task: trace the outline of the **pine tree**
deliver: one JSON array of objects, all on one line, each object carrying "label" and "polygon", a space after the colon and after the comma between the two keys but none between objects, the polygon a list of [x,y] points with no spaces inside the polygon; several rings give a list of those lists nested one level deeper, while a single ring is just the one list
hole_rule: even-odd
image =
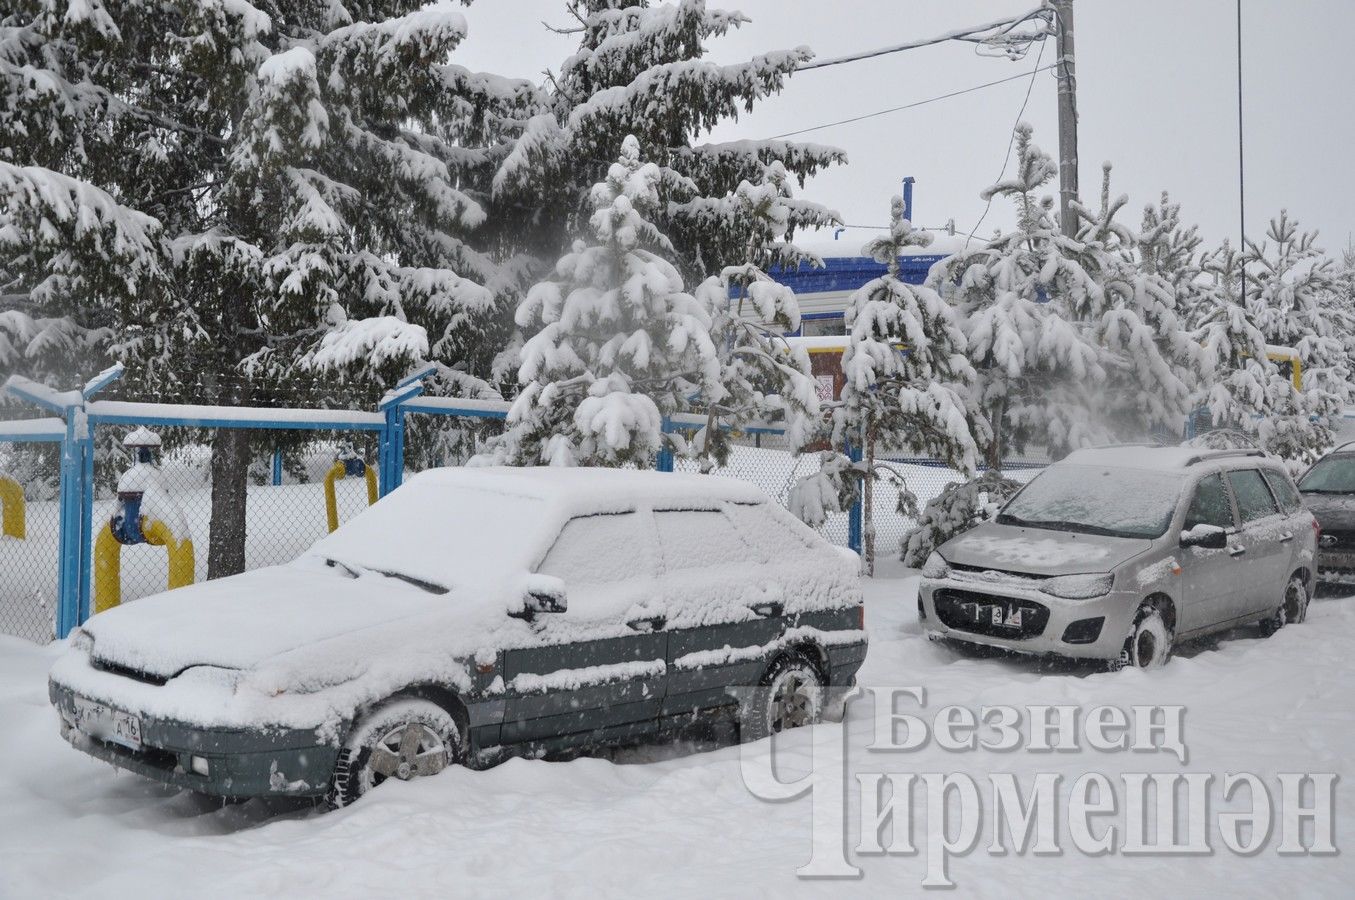
[{"label": "pine tree", "polygon": [[[836,497],[835,509],[844,509],[855,500],[859,482],[864,485],[865,553],[868,570],[872,571],[875,552],[872,502],[874,482],[882,478],[897,479],[892,470],[876,464],[877,453],[888,450],[913,452],[935,457],[969,475],[976,469],[980,447],[990,436],[971,388],[977,377],[966,356],[966,339],[955,309],[930,287],[910,285],[899,277],[899,258],[909,247],[926,247],[932,235],[915,229],[903,216],[903,198],[893,198],[890,232],[867,243],[865,253],[887,267],[886,274],[862,286],[849,299],[845,317],[850,339],[841,359],[846,380],[839,403],[832,407],[832,441],[838,456],[824,459],[819,473],[797,484],[791,506],[811,524],[819,525],[826,510],[816,497]],[[852,444],[865,450],[860,464],[849,464],[847,449]],[[900,494],[906,507],[912,501],[905,489]]]},{"label": "pine tree", "polygon": [[1328,418],[1339,415],[1350,398],[1351,363],[1344,340],[1355,331],[1355,319],[1337,302],[1337,265],[1316,246],[1317,233],[1300,231],[1298,222],[1282,210],[1278,218],[1270,220],[1266,238],[1259,245],[1248,240],[1245,256],[1248,304],[1267,343],[1295,348],[1302,361],[1303,390],[1312,413]]},{"label": "pine tree", "polygon": [[743,181],[731,197],[720,203],[719,220],[736,222],[745,236],[746,260],[704,280],[694,293],[711,318],[711,336],[719,361],[724,400],[704,404],[707,423],[692,439],[689,452],[700,460],[704,472],[727,463],[732,447],[731,433],[753,422],[774,422],[784,427],[790,447],[802,447],[819,415],[819,403],[807,353],[786,343],[772,328],[793,332],[800,328],[800,313],[794,291],[772,279],[764,270],[771,266],[794,267],[804,262],[821,265],[822,260],[800,251],[785,240],[792,213],[789,177],[780,162],[770,163],[760,184]]},{"label": "pine tree", "polygon": [[[538,99],[529,84],[469,72],[446,61],[467,30],[462,16],[449,3],[388,2],[300,4],[173,0],[154,4],[82,4],[59,8],[39,0],[17,0],[0,20],[0,265],[1,291],[26,303],[24,319],[8,314],[5,335],[27,334],[22,354],[65,341],[89,355],[91,345],[130,364],[125,396],[229,404],[285,403],[301,390],[311,401],[370,404],[384,384],[422,357],[460,360],[465,378],[491,377],[492,350],[506,335],[499,266],[471,240],[483,222],[491,174]],[[242,568],[248,434],[224,429],[214,436],[211,576]]]},{"label": "pine tree", "polygon": [[[626,135],[634,135],[660,170],[658,208],[651,213],[653,223],[673,240],[675,262],[690,284],[746,262],[746,237],[726,200],[744,182],[760,184],[769,165],[777,162],[800,183],[826,166],[846,161],[842,150],[781,140],[691,144],[695,137],[779,91],[796,67],[813,56],[805,47],[759,55],[745,62],[722,65],[706,60],[707,43],[750,21],[740,13],[708,9],[704,0],[683,0],[654,4],[641,0],[568,0],[568,9],[578,22],[579,47],[550,78],[545,108],[528,122],[494,177],[495,228],[505,242],[544,259],[555,259],[586,226],[592,212],[590,187],[604,175],[613,153]],[[787,230],[833,224],[836,215],[816,204],[786,198]]]},{"label": "pine tree", "polygon": [[555,278],[534,285],[517,311],[516,323],[532,335],[521,348],[519,376],[522,387],[508,414],[508,429],[489,454],[489,460],[514,464],[650,465],[663,444],[662,417],[686,409],[695,394],[714,404],[724,400],[719,361],[710,337],[711,319],[698,301],[684,290],[680,273],[666,257],[673,253],[668,239],[645,218],[659,206],[660,167],[641,160],[639,142],[630,135],[622,143],[621,156],[590,194],[594,210],[590,224],[596,243],[588,247],[581,241],[555,265]]},{"label": "pine tree", "polygon": [[1083,244],[1063,236],[1052,216],[1052,198],[1034,196],[1058,171],[1052,159],[1031,141],[1032,128],[1023,122],[1017,129],[1017,169],[1013,177],[983,190],[982,198],[1007,197],[1017,206],[1017,228],[997,235],[986,245],[957,253],[934,266],[927,282],[956,306],[967,339],[968,356],[978,373],[979,400],[993,437],[988,449],[988,466],[999,469],[1005,456],[1035,443],[1055,457],[1073,448],[1109,440],[1110,427],[1097,416],[1108,375],[1102,363],[1103,352],[1089,328],[1076,320],[1079,313],[1102,304],[1104,290],[1082,262]]},{"label": "pine tree", "polygon": [[1201,268],[1207,280],[1202,282],[1194,333],[1195,340],[1202,346],[1210,379],[1205,401],[1212,427],[1252,435],[1263,448],[1296,464],[1311,459],[1330,443],[1330,431],[1322,421],[1314,419],[1310,398],[1300,392],[1267,356],[1267,341],[1255,318],[1254,310],[1241,296],[1242,259],[1226,240],[1220,249],[1202,259]]}]

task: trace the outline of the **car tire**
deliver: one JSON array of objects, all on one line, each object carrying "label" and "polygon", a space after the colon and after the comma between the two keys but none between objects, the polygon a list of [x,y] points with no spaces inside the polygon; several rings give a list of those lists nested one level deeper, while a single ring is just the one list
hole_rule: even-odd
[{"label": "car tire", "polygon": [[335,809],[351,804],[388,778],[406,780],[433,775],[462,760],[464,744],[460,729],[454,717],[444,708],[430,701],[414,698],[397,698],[380,705],[357,721],[344,742],[335,769],[328,798],[329,805]]},{"label": "car tire", "polygon": [[1282,603],[1271,616],[1261,622],[1266,637],[1272,635],[1287,624],[1300,624],[1305,620],[1310,598],[1305,581],[1295,574],[1287,583]]},{"label": "car tire", "polygon": [[1130,637],[1126,645],[1127,665],[1134,668],[1152,669],[1162,667],[1170,658],[1173,647],[1174,636],[1161,609],[1154,604],[1146,603],[1138,610]]},{"label": "car tire", "polygon": [[762,679],[745,700],[740,711],[740,740],[755,741],[791,728],[817,723],[823,717],[825,701],[825,687],[823,677],[816,666],[800,653],[789,653],[778,657],[768,668]]}]

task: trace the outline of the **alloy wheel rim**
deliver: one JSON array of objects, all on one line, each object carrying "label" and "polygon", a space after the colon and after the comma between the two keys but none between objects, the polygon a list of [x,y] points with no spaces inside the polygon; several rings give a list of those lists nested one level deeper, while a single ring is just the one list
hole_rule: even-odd
[{"label": "alloy wheel rim", "polygon": [[770,712],[770,720],[771,730],[775,733],[808,724],[812,721],[813,709],[813,698],[811,685],[797,673],[790,673],[778,682],[772,700]]},{"label": "alloy wheel rim", "polygon": [[366,767],[372,777],[373,782],[387,778],[406,780],[436,774],[448,766],[448,748],[445,740],[428,726],[416,721],[395,726],[375,742],[369,754]]}]

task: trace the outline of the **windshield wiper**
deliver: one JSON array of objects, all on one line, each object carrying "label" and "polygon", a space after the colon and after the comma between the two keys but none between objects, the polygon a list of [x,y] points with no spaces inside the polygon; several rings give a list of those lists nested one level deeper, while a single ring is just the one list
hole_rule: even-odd
[{"label": "windshield wiper", "polygon": [[371,570],[380,575],[405,582],[421,589],[429,593],[440,595],[447,594],[450,590],[442,585],[402,573],[382,570]]},{"label": "windshield wiper", "polygon": [[1103,536],[1120,537],[1136,537],[1136,535],[1100,526],[1061,520],[1031,520],[1017,519],[1013,524],[1043,529],[1071,531]]},{"label": "windshield wiper", "polygon": [[370,569],[363,567],[350,565],[334,559],[325,558],[326,566],[342,568],[351,578],[358,578],[367,573],[371,573],[402,581],[430,593],[440,595],[449,593],[449,588],[439,584],[402,573],[393,571]]}]

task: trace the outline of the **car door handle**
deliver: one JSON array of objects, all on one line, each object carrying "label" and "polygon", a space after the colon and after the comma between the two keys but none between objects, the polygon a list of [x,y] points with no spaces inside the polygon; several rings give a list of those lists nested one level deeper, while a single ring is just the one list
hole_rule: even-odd
[{"label": "car door handle", "polygon": [[784,611],[784,604],[777,601],[768,601],[752,604],[748,607],[757,615],[764,618],[780,617]]},{"label": "car door handle", "polygon": [[1282,533],[1278,540],[1280,543],[1284,543],[1292,541],[1295,536],[1291,533]]},{"label": "car door handle", "polygon": [[653,632],[661,630],[666,626],[666,617],[661,615],[651,617],[639,618],[628,621],[627,624],[632,630],[643,632]]},{"label": "car door handle", "polygon": [[1246,548],[1239,546],[1231,546],[1226,549],[1230,556],[1237,557],[1244,555],[1246,552]]}]

